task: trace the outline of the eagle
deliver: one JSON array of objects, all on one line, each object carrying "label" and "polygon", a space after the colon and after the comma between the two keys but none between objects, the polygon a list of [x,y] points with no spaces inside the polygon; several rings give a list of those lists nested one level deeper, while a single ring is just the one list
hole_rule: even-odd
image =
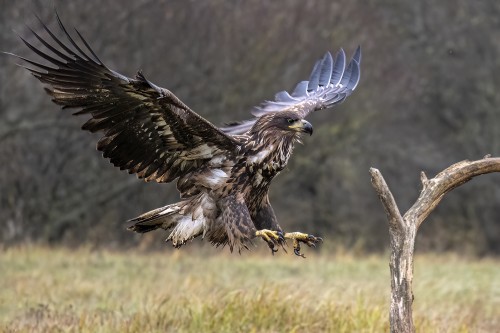
[{"label": "eagle", "polygon": [[285,250],[286,240],[292,240],[295,255],[302,256],[300,245],[315,246],[322,238],[302,232],[284,232],[279,224],[269,199],[270,183],[286,166],[297,142],[301,142],[302,135],[314,133],[312,125],[305,119],[311,112],[329,108],[344,101],[357,87],[360,77],[361,50],[359,46],[347,64],[345,52],[341,49],[334,56],[329,52],[316,62],[308,80],[298,83],[292,92],[283,91],[276,93],[274,101],[266,101],[253,109],[251,119],[217,127],[193,111],[170,91],[151,83],[140,70],[132,79],[109,68],[103,63],[78,31],[72,36],[55,13],[62,38],[58,38],[54,32],[37,17],[44,30],[43,34],[29,30],[40,43],[40,48],[20,37],[27,47],[45,61],[33,60],[10,53],[24,62],[22,66],[45,85],[45,90],[62,109],[77,109],[73,114],[90,116],[81,129],[102,134],[96,148],[115,166],[148,182],[169,183],[175,180],[180,196],[180,201],[145,213],[130,220],[129,230],[143,234],[160,228],[171,232],[167,238],[177,249],[199,235],[216,246],[229,246],[231,251],[246,249],[257,238],[263,239],[274,254],[280,246]]}]

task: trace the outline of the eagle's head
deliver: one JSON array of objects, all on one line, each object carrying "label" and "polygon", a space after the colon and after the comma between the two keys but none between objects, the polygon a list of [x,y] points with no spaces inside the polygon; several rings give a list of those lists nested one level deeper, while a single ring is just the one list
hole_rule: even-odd
[{"label": "eagle's head", "polygon": [[297,138],[299,137],[301,133],[307,133],[312,136],[313,130],[312,124],[302,118],[302,115],[297,112],[289,111],[282,111],[280,112],[272,112],[262,115],[256,122],[250,131],[255,134],[262,134],[268,132],[279,133],[282,135]]}]

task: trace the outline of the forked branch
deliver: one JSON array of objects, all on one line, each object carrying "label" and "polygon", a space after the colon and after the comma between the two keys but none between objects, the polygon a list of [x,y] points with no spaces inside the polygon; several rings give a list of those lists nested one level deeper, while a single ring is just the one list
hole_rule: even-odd
[{"label": "forked branch", "polygon": [[371,181],[382,203],[389,221],[389,228],[391,252],[390,264],[391,276],[391,297],[390,320],[391,332],[415,332],[412,316],[413,295],[412,291],[413,269],[413,256],[415,240],[418,229],[423,222],[439,203],[446,193],[479,175],[495,172],[500,172],[500,158],[493,158],[487,157],[476,161],[463,161],[450,166],[431,179],[428,179],[425,173],[421,173],[422,190],[415,203],[402,217],[392,194],[379,170],[370,168]]},{"label": "forked branch", "polygon": [[482,174],[496,172],[500,172],[500,158],[493,158],[488,157],[475,161],[462,161],[452,165],[446,169],[442,171],[432,179],[423,181],[423,188],[418,199],[415,203],[405,214],[403,218],[406,220],[411,220],[416,222],[418,228],[421,224],[439,203],[445,194],[457,187],[467,182],[473,178]]}]

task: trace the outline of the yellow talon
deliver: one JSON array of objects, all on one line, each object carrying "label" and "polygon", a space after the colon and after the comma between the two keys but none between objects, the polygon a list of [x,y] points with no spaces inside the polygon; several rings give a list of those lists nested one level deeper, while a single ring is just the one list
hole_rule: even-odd
[{"label": "yellow talon", "polygon": [[281,232],[265,229],[261,229],[263,230],[257,230],[255,234],[256,237],[262,237],[263,240],[266,241],[271,250],[273,255],[274,255],[274,253],[278,251],[278,250],[274,248],[276,244],[277,245],[281,245],[283,247],[285,240],[282,233]]},{"label": "yellow talon", "polygon": [[274,239],[278,240],[279,238],[278,232],[276,231],[265,229],[264,229],[256,231],[255,237],[256,236],[259,237],[261,237],[266,241],[271,241],[271,238]]},{"label": "yellow talon", "polygon": [[284,238],[287,239],[292,239],[293,241],[293,246],[295,255],[305,258],[304,253],[303,255],[300,251],[300,242],[304,243],[310,247],[315,247],[317,243],[323,240],[321,237],[316,237],[312,235],[299,232],[292,232],[290,233],[285,233]]},{"label": "yellow talon", "polygon": [[308,234],[299,232],[295,232],[287,233],[283,234],[282,232],[267,229],[264,229],[256,231],[255,236],[260,237],[267,243],[273,254],[276,252],[275,245],[281,245],[286,252],[284,247],[286,239],[291,239],[293,242],[293,247],[295,255],[305,258],[304,254],[300,252],[301,248],[300,243],[304,243],[310,247],[315,247],[318,242],[322,241],[322,238],[318,237]]}]

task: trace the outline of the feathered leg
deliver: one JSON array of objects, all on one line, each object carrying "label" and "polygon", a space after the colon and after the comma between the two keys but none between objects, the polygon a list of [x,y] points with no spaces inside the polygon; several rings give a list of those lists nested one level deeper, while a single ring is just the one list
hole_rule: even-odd
[{"label": "feathered leg", "polygon": [[218,206],[220,213],[216,221],[216,225],[211,226],[207,236],[209,241],[217,245],[223,245],[228,244],[232,252],[235,247],[240,253],[242,248],[248,248],[248,244],[252,243],[251,241],[256,231],[247,207],[242,198],[237,193],[226,197],[218,202]]}]

